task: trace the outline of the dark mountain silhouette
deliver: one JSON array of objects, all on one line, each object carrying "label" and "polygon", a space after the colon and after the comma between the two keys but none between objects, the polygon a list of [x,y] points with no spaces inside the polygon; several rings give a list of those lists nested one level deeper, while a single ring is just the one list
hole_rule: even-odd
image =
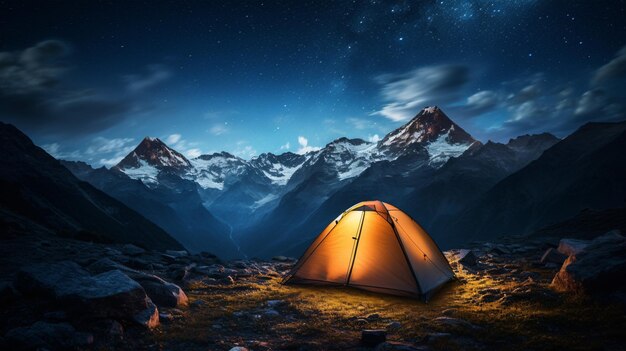
[{"label": "dark mountain silhouette", "polygon": [[223,257],[228,258],[238,256],[237,249],[229,237],[229,228],[217,219],[203,206],[194,184],[171,174],[169,182],[164,179],[169,176],[166,172],[160,175],[158,186],[149,188],[140,181],[132,179],[115,168],[109,170],[103,167],[96,169],[82,162],[63,161],[64,165],[69,169],[80,179],[90,183],[97,188],[109,194],[163,228],[192,252],[207,251],[218,253]]},{"label": "dark mountain silhouette", "polygon": [[617,123],[588,123],[543,153],[539,158],[517,172],[505,178],[487,192],[461,215],[446,231],[446,236],[442,238],[449,245],[461,244],[470,240],[490,238],[503,235],[527,234],[542,227],[562,221],[574,216],[585,208],[604,209],[624,207],[626,198],[626,165],[624,158],[626,147],[626,121]]},{"label": "dark mountain silhouette", "polygon": [[0,162],[0,186],[2,193],[0,200],[0,216],[4,228],[36,227],[52,235],[59,235],[98,241],[124,243],[131,243],[148,248],[161,249],[182,249],[181,245],[162,229],[122,203],[87,183],[79,180],[57,160],[38,147],[25,135],[12,125],[0,123],[0,144],[4,154]]}]

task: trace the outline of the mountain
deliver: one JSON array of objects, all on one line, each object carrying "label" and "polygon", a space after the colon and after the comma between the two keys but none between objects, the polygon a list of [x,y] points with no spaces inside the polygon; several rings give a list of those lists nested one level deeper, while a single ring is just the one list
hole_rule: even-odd
[{"label": "mountain", "polygon": [[[159,139],[147,137],[117,165],[108,170],[103,168],[96,170],[70,163],[66,164],[77,176],[115,197],[167,230],[189,250],[193,252],[204,251],[214,252],[225,258],[236,257],[240,255],[238,248],[231,238],[232,228],[229,224],[214,216],[204,203],[202,186],[195,181],[187,178],[199,169],[181,154],[169,147]],[[206,175],[200,174],[196,176],[200,184],[207,179]],[[207,169],[208,174],[214,174],[215,170]],[[203,162],[202,158],[195,162]]]},{"label": "mountain", "polygon": [[146,184],[157,184],[157,176],[159,172],[165,170],[176,173],[179,173],[191,167],[191,163],[183,155],[169,147],[158,138],[145,137],[142,141],[136,148],[117,164],[114,168],[125,173],[133,178],[142,180]]},{"label": "mountain", "polygon": [[261,256],[276,253],[297,255],[311,238],[318,234],[329,221],[351,205],[364,199],[383,199],[393,202],[406,196],[414,187],[414,182],[433,173],[449,159],[460,155],[477,141],[451,120],[438,107],[430,107],[421,111],[405,125],[391,132],[376,144],[358,139],[339,138],[318,151],[311,153],[309,157],[290,179],[287,191],[281,198],[279,204],[248,232],[243,234],[242,246],[244,250],[253,250]]},{"label": "mountain", "polygon": [[159,249],[182,249],[181,245],[162,229],[125,205],[87,183],[80,181],[57,160],[38,147],[25,135],[12,125],[0,123],[0,144],[4,154],[0,162],[0,186],[3,195],[0,199],[0,219],[5,230],[23,228],[36,228],[51,235],[60,235],[99,241],[123,243],[131,243],[148,248]]},{"label": "mountain", "polygon": [[587,208],[599,210],[624,207],[626,198],[626,165],[624,158],[626,147],[626,121],[617,123],[588,123],[544,152],[540,157],[523,168],[500,181],[488,191],[447,228],[445,240],[451,245],[477,239],[490,238],[501,235],[526,234],[545,226],[566,220]]}]

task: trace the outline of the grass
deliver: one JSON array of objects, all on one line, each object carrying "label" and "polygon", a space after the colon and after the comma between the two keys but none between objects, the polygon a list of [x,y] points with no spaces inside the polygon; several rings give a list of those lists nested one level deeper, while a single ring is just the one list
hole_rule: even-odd
[{"label": "grass", "polygon": [[[228,349],[237,344],[259,349],[359,349],[360,330],[376,328],[384,329],[392,321],[401,322],[401,328],[388,334],[388,339],[422,344],[430,333],[451,333],[453,337],[443,337],[429,343],[435,349],[561,349],[579,350],[620,348],[624,339],[623,330],[626,330],[626,321],[622,310],[580,298],[560,295],[552,299],[524,300],[505,305],[502,301],[480,302],[479,292],[488,289],[509,292],[522,286],[520,282],[469,273],[456,269],[461,282],[453,282],[442,290],[428,304],[414,299],[389,296],[343,287],[287,286],[280,284],[280,277],[258,282],[241,280],[234,285],[191,289],[188,294],[191,302],[202,300],[205,304],[182,312],[183,316],[175,322],[163,325],[156,334],[156,341],[167,349]],[[281,314],[277,317],[267,317],[263,314],[267,307],[267,300],[281,300],[285,302],[276,308]],[[444,315],[467,321],[471,324],[450,325],[434,320]],[[371,314],[380,314],[378,319],[370,321],[362,320]],[[537,284],[539,291],[547,290],[548,281]]]}]

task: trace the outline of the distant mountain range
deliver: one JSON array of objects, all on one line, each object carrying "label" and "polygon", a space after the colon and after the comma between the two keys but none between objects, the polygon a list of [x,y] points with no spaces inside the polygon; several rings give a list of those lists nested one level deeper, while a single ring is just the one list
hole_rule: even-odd
[{"label": "distant mountain range", "polygon": [[62,162],[74,175],[113,197],[165,230],[191,251],[209,250],[225,258],[245,256],[298,255],[329,222],[352,204],[368,199],[379,199],[399,206],[424,226],[443,248],[457,246],[469,241],[502,235],[528,233],[547,225],[566,220],[586,208],[604,209],[624,207],[626,175],[623,160],[626,123],[588,123],[562,141],[550,134],[524,135],[503,143],[477,141],[437,107],[426,107],[406,124],[388,134],[378,142],[369,142],[359,139],[338,138],[319,150],[300,155],[288,152],[279,155],[264,153],[247,161],[223,151],[189,160],[157,138],[146,138],[118,164],[110,169],[95,169],[81,162]]}]

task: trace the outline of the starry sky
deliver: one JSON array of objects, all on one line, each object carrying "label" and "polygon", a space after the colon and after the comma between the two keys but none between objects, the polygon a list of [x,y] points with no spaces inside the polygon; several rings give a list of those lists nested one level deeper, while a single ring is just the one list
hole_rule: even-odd
[{"label": "starry sky", "polygon": [[479,140],[507,141],[511,136],[548,131],[562,138],[585,122],[626,120],[626,5],[625,1],[470,0],[416,1],[68,1],[40,2],[0,0],[0,120],[16,125],[57,158],[84,160],[95,166],[113,166],[145,136],[157,136],[189,157],[225,150],[247,159],[263,152],[307,152],[342,136],[376,140],[411,119],[423,106],[439,105],[450,117]]}]

